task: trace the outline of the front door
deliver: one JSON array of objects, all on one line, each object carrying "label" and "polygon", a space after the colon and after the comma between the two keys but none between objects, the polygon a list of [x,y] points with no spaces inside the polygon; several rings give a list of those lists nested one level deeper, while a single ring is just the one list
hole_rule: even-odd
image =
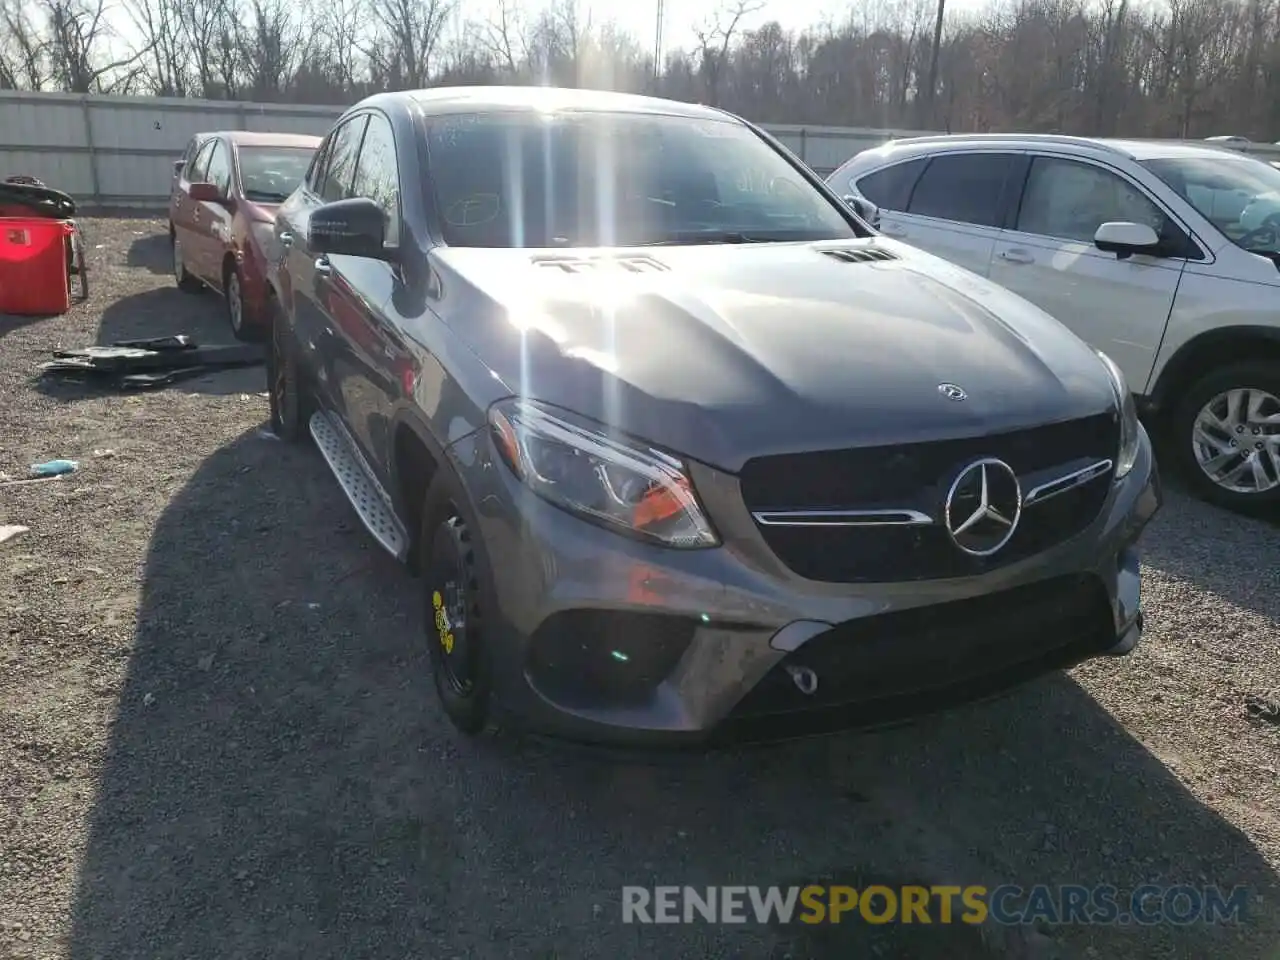
[{"label": "front door", "polygon": [[1125,221],[1149,224],[1174,249],[1185,253],[1187,238],[1150,197],[1120,173],[1090,161],[1038,155],[1032,162],[1014,228],[1003,232],[995,248],[990,278],[1042,308],[1090,344],[1108,354],[1123,371],[1132,389],[1142,390],[1151,371],[1186,261],[1168,256],[1136,255],[1124,259],[1097,249],[1092,236],[1103,222]]},{"label": "front door", "polygon": [[229,144],[220,138],[213,141],[213,149],[204,178],[219,190],[221,201],[208,201],[198,204],[193,233],[193,248],[190,269],[216,289],[221,289],[223,285],[222,266],[229,239],[232,216],[231,197],[232,166]]},{"label": "front door", "polygon": [[170,221],[174,229],[175,255],[180,254],[183,258],[188,272],[196,274],[194,258],[198,255],[198,241],[194,238],[198,223],[204,207],[190,197],[189,188],[192,183],[203,182],[214,145],[214,141],[205,141],[196,152],[179,176],[177,185],[171,196]]},{"label": "front door", "polygon": [[367,114],[359,114],[345,122],[331,133],[322,157],[323,169],[318,171],[303,207],[291,221],[294,226],[292,242],[287,251],[298,342],[315,377],[317,389],[324,403],[342,415],[342,399],[332,375],[334,350],[340,347],[337,324],[347,319],[344,269],[353,258],[321,255],[309,243],[309,219],[315,209],[323,204],[349,198],[360,144],[367,118]]},{"label": "front door", "polygon": [[[402,377],[407,354],[386,311],[394,309],[391,302],[400,267],[388,262],[372,259],[331,256],[331,315],[334,321],[336,340],[331,369],[347,426],[372,465],[387,463],[390,441],[389,431],[392,406],[402,390]],[[382,207],[385,217],[385,245],[389,250],[399,249],[401,220],[397,154],[392,126],[382,114],[370,114],[356,169],[352,195],[374,200]]]}]

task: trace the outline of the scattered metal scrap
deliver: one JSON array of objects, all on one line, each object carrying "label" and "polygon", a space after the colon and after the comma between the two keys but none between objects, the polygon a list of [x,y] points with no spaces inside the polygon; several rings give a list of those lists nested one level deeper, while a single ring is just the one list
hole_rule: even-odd
[{"label": "scattered metal scrap", "polygon": [[99,384],[124,390],[157,388],[220,369],[260,365],[266,360],[261,347],[248,344],[220,346],[200,346],[186,334],[152,339],[120,341],[104,346],[93,346],[52,352],[54,359],[39,366],[41,376]]}]

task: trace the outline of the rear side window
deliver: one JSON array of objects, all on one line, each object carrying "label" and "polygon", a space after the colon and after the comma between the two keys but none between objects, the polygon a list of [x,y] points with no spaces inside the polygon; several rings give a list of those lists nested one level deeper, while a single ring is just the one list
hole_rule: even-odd
[{"label": "rear side window", "polygon": [[938,156],[932,158],[911,195],[907,213],[989,227],[998,226],[1004,184],[1013,160],[1013,154],[969,153]]},{"label": "rear side window", "polygon": [[853,184],[856,191],[881,209],[900,212],[905,211],[913,189],[918,181],[928,162],[928,158],[919,158],[887,167],[865,176]]}]

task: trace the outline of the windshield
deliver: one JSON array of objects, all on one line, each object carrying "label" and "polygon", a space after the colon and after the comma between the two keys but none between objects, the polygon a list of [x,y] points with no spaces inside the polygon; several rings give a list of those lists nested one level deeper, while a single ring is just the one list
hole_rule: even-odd
[{"label": "windshield", "polygon": [[1143,165],[1159,177],[1237,245],[1249,251],[1275,257],[1280,251],[1280,169],[1251,158],[1225,156],[1208,158],[1167,158],[1145,161]]},{"label": "windshield", "polygon": [[429,121],[426,132],[433,190],[446,244],[467,247],[566,247],[836,239],[858,236],[843,215],[776,151],[740,123],[636,114],[557,114],[489,113],[453,115]]},{"label": "windshield", "polygon": [[268,203],[276,203],[284,201],[302,181],[314,152],[313,148],[291,147],[242,146],[238,149],[241,184],[245,199]]}]

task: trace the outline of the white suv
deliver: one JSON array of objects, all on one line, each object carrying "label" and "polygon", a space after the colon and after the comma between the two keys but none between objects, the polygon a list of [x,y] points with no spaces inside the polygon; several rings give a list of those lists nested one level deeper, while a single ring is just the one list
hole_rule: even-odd
[{"label": "white suv", "polygon": [[1102,140],[1046,135],[950,135],[899,140],[859,154],[831,174],[827,183],[862,212],[879,214],[881,232],[964,266],[1034,303],[1116,360],[1141,405],[1160,420],[1183,475],[1204,498],[1240,509],[1280,503],[1280,169],[1226,149],[1178,143]]}]

